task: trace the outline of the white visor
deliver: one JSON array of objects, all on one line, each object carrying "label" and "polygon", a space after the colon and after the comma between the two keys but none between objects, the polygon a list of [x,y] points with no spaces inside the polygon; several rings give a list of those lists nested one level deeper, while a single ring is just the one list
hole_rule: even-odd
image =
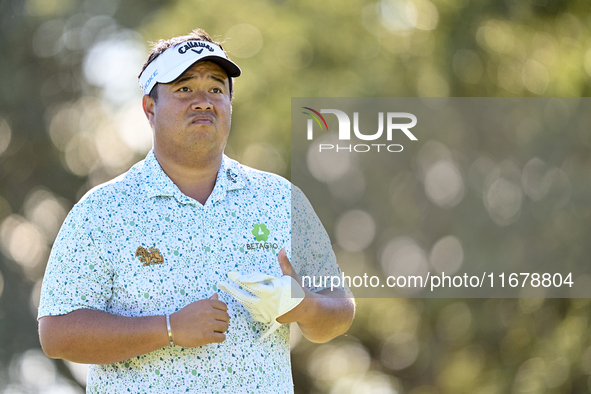
[{"label": "white visor", "polygon": [[145,95],[149,93],[157,83],[169,83],[175,80],[194,64],[200,61],[210,61],[216,63],[225,70],[229,77],[238,77],[241,73],[240,68],[234,63],[227,58],[223,50],[217,45],[207,41],[200,41],[195,40],[184,42],[166,50],[150,63],[142,73],[139,79],[140,87]]}]

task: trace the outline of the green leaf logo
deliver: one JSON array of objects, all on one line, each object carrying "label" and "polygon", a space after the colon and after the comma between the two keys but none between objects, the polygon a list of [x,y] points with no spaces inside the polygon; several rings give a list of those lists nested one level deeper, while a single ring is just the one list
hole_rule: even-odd
[{"label": "green leaf logo", "polygon": [[266,225],[262,223],[263,224],[255,224],[253,228],[252,233],[255,237],[257,241],[267,241],[270,233],[270,230],[267,229]]}]

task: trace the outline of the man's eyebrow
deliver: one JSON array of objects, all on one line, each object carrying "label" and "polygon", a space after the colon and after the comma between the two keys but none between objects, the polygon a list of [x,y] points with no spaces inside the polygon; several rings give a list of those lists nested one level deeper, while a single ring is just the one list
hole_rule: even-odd
[{"label": "man's eyebrow", "polygon": [[188,76],[184,76],[174,81],[173,82],[174,85],[184,82],[191,79],[195,78],[195,76],[189,75]]},{"label": "man's eyebrow", "polygon": [[[174,85],[176,85],[192,79],[196,79],[198,77],[195,75],[186,75],[173,82]],[[223,84],[225,84],[226,79],[224,77],[212,74],[211,74],[207,77],[209,78],[219,82]]]},{"label": "man's eyebrow", "polygon": [[222,77],[215,75],[210,75],[210,79],[211,78],[225,85],[225,83],[227,79],[225,79]]}]

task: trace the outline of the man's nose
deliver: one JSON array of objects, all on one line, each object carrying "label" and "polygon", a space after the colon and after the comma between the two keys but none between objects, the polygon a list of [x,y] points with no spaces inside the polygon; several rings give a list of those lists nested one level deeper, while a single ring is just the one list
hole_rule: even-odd
[{"label": "man's nose", "polygon": [[192,109],[195,110],[210,110],[213,108],[208,96],[207,92],[197,91],[199,92],[195,92],[195,93],[192,104]]}]

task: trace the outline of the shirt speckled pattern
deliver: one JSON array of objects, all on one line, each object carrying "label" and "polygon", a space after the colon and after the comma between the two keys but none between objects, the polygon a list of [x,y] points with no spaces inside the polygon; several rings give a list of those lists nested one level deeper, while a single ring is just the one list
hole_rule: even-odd
[{"label": "shirt speckled pattern", "polygon": [[[301,240],[291,263],[300,275],[340,275],[327,233],[302,192],[281,177],[246,167],[224,156],[213,191],[204,205],[183,194],[163,171],[151,151],[144,160],[119,177],[92,190],[79,201],[68,215],[54,244],[44,278],[38,317],[65,314],[84,307],[124,316],[146,316],[170,314],[195,301],[210,297],[217,289],[216,283],[227,280],[228,271],[247,273],[258,271],[278,277],[283,275],[276,257],[283,246],[291,260],[291,231]],[[289,325],[284,325],[266,340],[258,340],[269,326],[256,321],[241,305],[225,292],[219,292],[220,300],[228,305],[230,324],[224,342],[194,348],[166,347],[135,358],[109,365],[92,365],[89,370],[87,393],[293,393],[289,345]],[[136,253],[141,246],[147,253],[158,249],[162,261],[151,261]],[[292,210],[298,214],[292,224]]]}]

